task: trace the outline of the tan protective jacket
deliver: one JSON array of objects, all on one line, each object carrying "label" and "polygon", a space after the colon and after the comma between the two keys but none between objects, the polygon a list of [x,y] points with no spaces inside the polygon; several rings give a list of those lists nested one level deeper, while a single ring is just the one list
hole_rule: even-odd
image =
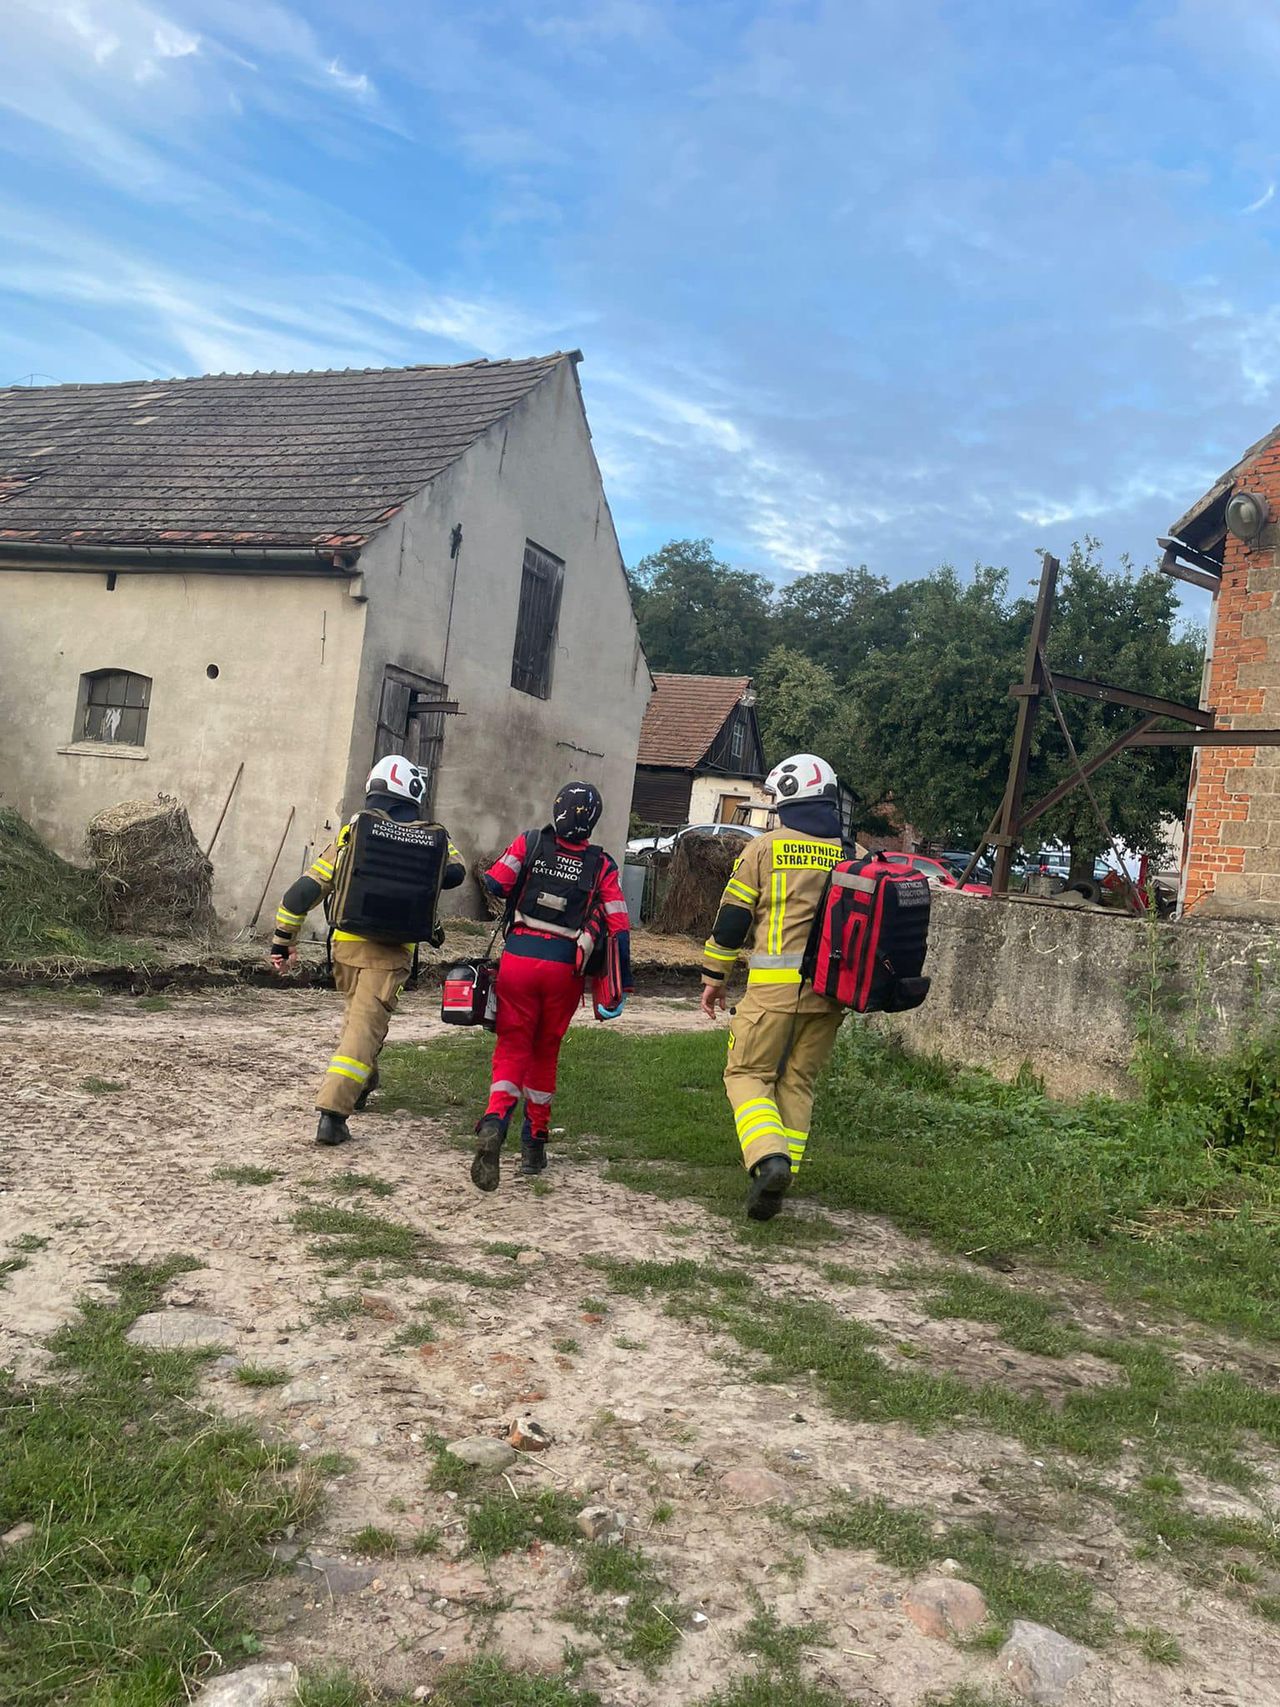
[{"label": "tan protective jacket", "polygon": [[848,855],[840,841],[819,839],[781,827],[750,840],[726,885],[711,936],[705,944],[702,971],[706,982],[722,983],[745,950],[749,956],[748,988],[764,1004],[803,1012],[824,1011],[833,1005],[807,987],[801,990],[801,965],[817,909],[833,866]]}]

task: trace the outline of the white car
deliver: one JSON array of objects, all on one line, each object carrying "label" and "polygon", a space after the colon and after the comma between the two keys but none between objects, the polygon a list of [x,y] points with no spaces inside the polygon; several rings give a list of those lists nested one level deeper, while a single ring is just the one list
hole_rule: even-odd
[{"label": "white car", "polygon": [[760,829],[746,825],[727,823],[687,825],[678,831],[669,834],[637,838],[628,842],[626,851],[629,856],[655,852],[669,854],[673,851],[676,841],[690,835],[726,836],[739,838],[745,841],[754,838],[763,833]]}]

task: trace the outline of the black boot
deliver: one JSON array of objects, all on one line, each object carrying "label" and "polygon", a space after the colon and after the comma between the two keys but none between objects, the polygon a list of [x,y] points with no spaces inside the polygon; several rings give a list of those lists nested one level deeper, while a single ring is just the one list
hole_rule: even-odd
[{"label": "black boot", "polygon": [[790,1186],[792,1177],[790,1163],[787,1157],[775,1154],[766,1157],[752,1168],[746,1207],[747,1217],[757,1221],[766,1221],[773,1218],[781,1209],[784,1196]]},{"label": "black boot", "polygon": [[363,1112],[370,1098],[378,1089],[380,1082],[380,1073],[375,1065],[354,1106],[354,1112]]},{"label": "black boot", "polygon": [[482,1191],[490,1192],[497,1189],[500,1181],[500,1155],[507,1133],[507,1122],[497,1115],[485,1115],[476,1125],[477,1145],[470,1171],[472,1182]]},{"label": "black boot", "polygon": [[521,1133],[521,1174],[527,1176],[537,1175],[546,1170],[547,1162],[547,1139],[545,1135],[534,1137],[527,1115],[523,1122]]},{"label": "black boot", "polygon": [[347,1142],[353,1135],[350,1130],[345,1116],[328,1111],[321,1111],[316,1136],[316,1142],[321,1145],[334,1146]]}]

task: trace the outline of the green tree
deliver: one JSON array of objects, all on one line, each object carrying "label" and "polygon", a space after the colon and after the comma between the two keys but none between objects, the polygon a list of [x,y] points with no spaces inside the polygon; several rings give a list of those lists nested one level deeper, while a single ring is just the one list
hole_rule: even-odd
[{"label": "green tree", "polygon": [[829,670],[798,651],[779,646],[769,653],[755,676],[758,695],[757,713],[767,769],[792,752],[809,751],[825,757],[851,786],[857,785],[850,772],[858,763],[852,706]]},{"label": "green tree", "polygon": [[800,652],[826,667],[837,680],[848,680],[876,649],[897,644],[905,630],[915,583],[894,585],[863,567],[802,575],[778,595],[775,608],[776,643]]},{"label": "green tree", "polygon": [[909,586],[901,611],[900,626],[867,654],[848,684],[864,773],[851,784],[868,799],[892,798],[899,812],[923,837],[970,842],[983,832],[1003,789],[1013,723],[1013,706],[1005,691],[1019,673],[1023,609],[1007,605],[1007,572],[980,565],[969,583],[948,566]]},{"label": "green tree", "polygon": [[715,557],[709,539],[676,540],[638,562],[628,574],[641,635],[652,670],[699,674],[753,674],[769,649],[772,618],[772,586],[764,577],[732,568]]}]

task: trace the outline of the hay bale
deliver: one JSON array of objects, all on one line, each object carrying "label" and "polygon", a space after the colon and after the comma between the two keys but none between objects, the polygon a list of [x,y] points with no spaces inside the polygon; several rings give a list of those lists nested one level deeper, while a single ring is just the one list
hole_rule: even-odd
[{"label": "hay bale", "polygon": [[704,939],[709,935],[725,884],[742,849],[740,838],[703,835],[685,835],[676,841],[661,902],[650,929],[659,934],[693,936]]},{"label": "hay bale", "polygon": [[88,825],[87,844],[90,857],[108,885],[108,911],[115,929],[135,934],[169,936],[207,936],[217,925],[211,899],[213,868],[194,837],[186,808],[175,798],[160,793],[154,801],[125,801],[98,814]]}]

